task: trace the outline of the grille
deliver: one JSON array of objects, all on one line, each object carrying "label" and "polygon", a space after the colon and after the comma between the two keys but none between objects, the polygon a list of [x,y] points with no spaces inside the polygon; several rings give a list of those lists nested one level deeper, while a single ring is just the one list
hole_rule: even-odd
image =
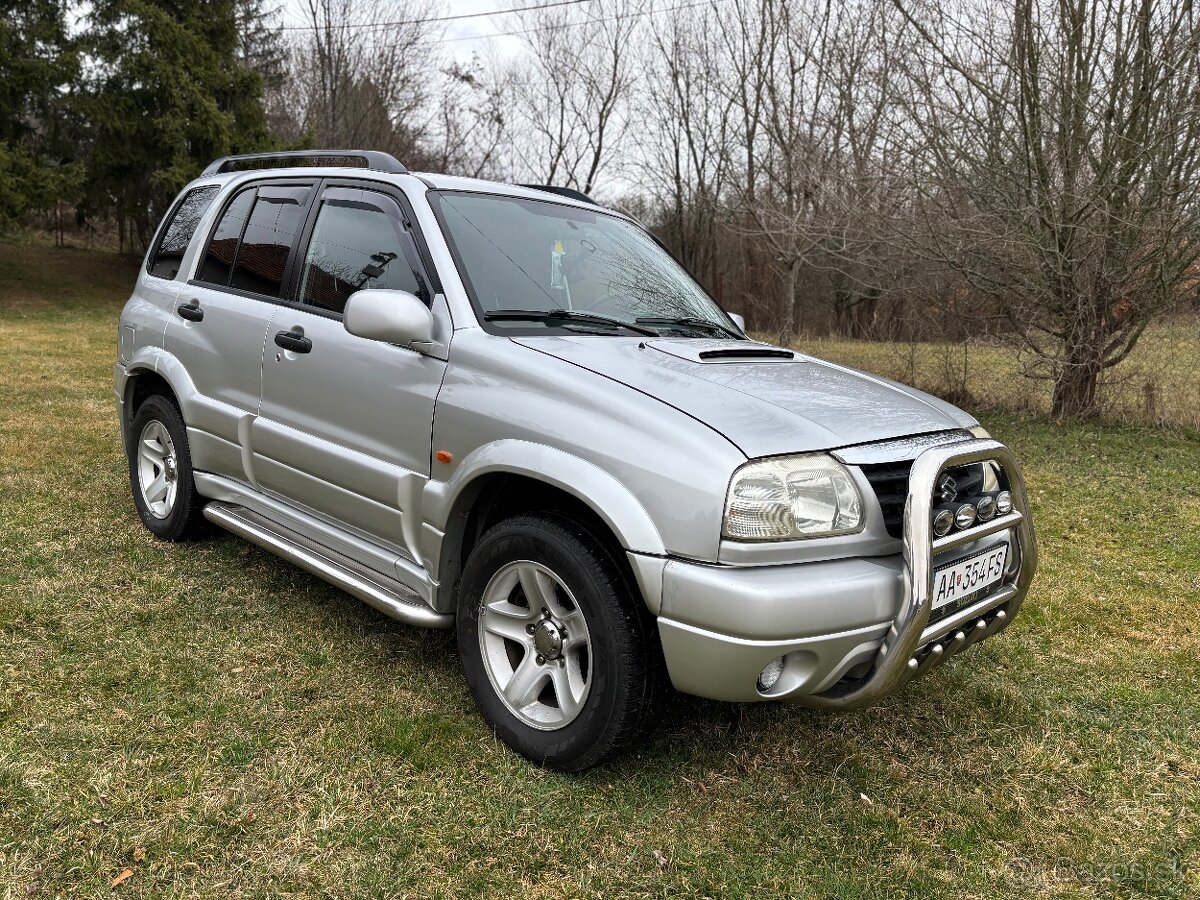
[{"label": "grille", "polygon": [[[899,539],[903,537],[903,523],[904,509],[907,498],[909,475],[912,465],[911,461],[865,464],[860,467],[874,491],[880,506],[884,522],[889,536]],[[975,493],[982,483],[984,473],[982,463],[947,470],[955,479],[958,495],[963,498]]]},{"label": "grille", "polygon": [[860,467],[874,491],[881,508],[883,518],[888,534],[894,538],[902,538],[904,509],[907,498],[909,475],[912,461],[904,461],[878,464],[861,465]]}]

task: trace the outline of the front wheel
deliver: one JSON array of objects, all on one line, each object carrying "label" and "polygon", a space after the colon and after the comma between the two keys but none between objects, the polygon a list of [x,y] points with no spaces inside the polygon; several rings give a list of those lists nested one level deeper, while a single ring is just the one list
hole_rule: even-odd
[{"label": "front wheel", "polygon": [[552,517],[520,516],[504,521],[488,531],[470,556],[463,574],[457,623],[459,650],[466,676],[484,716],[506,744],[536,763],[564,771],[583,771],[628,748],[647,731],[659,680],[650,619],[616,563],[587,531],[569,520]]}]

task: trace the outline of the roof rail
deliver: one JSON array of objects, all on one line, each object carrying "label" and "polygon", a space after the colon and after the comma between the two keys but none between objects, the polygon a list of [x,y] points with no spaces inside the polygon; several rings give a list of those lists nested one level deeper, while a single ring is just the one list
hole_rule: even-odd
[{"label": "roof rail", "polygon": [[380,151],[358,150],[305,150],[235,155],[227,156],[215,160],[206,167],[201,177],[235,171],[241,168],[274,168],[291,165],[336,166],[358,167],[393,174],[405,174],[409,171],[393,155]]},{"label": "roof rail", "polygon": [[519,184],[518,186],[530,189],[556,194],[576,200],[588,203],[594,205],[599,205],[591,197],[580,191],[571,188],[551,185]]}]

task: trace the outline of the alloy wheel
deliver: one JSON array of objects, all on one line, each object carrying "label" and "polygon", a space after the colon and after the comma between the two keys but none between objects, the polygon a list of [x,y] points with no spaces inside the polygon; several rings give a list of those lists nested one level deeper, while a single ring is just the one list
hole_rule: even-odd
[{"label": "alloy wheel", "polygon": [[543,564],[519,559],[504,566],[494,574],[484,591],[480,613],[479,639],[485,670],[497,695],[510,712],[528,725],[541,730],[556,730],[570,723],[582,710],[590,688],[592,649],[586,618],[561,578]]},{"label": "alloy wheel", "polygon": [[164,519],[170,515],[174,507],[178,491],[177,460],[174,444],[165,425],[153,418],[144,427],[138,440],[137,451],[137,475],[143,501],[151,514],[157,518]]}]

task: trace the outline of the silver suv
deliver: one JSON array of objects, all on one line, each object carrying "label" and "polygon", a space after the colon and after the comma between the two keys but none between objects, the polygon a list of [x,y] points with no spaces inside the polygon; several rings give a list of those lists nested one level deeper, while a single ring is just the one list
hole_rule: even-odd
[{"label": "silver suv", "polygon": [[728,701],[786,700],[834,710],[873,702],[1013,621],[1037,565],[1034,535],[1018,463],[971,416],[933,397],[889,381],[746,338],[739,318],[725,313],[645,228],[573,191],[410,173],[389,155],[367,151],[319,151],[219,159],[185,189],[164,220],[120,320],[115,389],[135,504],[147,529],[167,541],[189,537],[205,519],[297,564],[404,623],[456,629],[463,669],[485,718],[504,741],[536,763],[576,772],[608,758],[644,734],[662,687]]}]

